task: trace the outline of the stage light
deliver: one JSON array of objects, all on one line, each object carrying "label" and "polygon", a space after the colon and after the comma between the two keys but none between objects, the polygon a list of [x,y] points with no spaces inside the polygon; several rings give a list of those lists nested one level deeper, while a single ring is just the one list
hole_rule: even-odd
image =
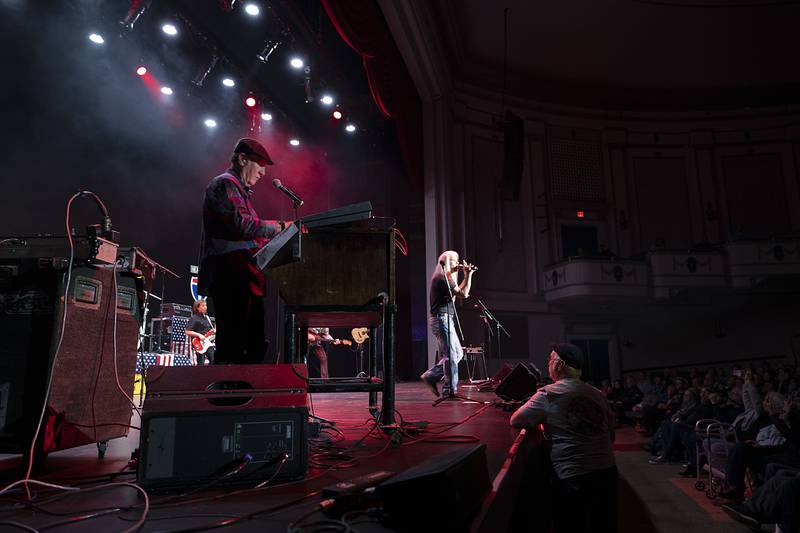
[{"label": "stage light", "polygon": [[210,73],[213,69],[219,60],[219,56],[217,54],[213,54],[210,59],[209,63],[202,66],[193,79],[192,82],[195,86],[199,87],[203,86],[205,80]]},{"label": "stage light", "polygon": [[293,57],[290,61],[290,65],[295,69],[299,69],[303,68],[304,64],[303,60],[297,57]]},{"label": "stage light", "polygon": [[297,139],[296,138],[292,138],[289,142],[291,146],[298,146],[300,145],[300,141]]},{"label": "stage light", "polygon": [[245,99],[245,105],[248,107],[254,107],[256,104],[257,103],[255,98],[251,96],[250,96]]},{"label": "stage light", "polygon": [[204,121],[205,126],[209,128],[214,128],[217,126],[217,122],[213,119],[209,118]]},{"label": "stage light", "polygon": [[343,118],[343,114],[341,110],[337,107],[333,112],[332,115],[334,119],[339,120]]},{"label": "stage light", "polygon": [[173,94],[173,90],[170,87],[166,86],[162,86],[160,90],[162,94],[167,95],[171,95]]},{"label": "stage light", "polygon": [[162,31],[166,34],[172,36],[178,35],[177,34],[177,30],[176,26],[170,23],[169,23],[162,25]]},{"label": "stage light", "polygon": [[120,21],[121,26],[126,30],[131,31],[139,18],[145,13],[150,6],[152,0],[145,1],[137,0],[131,0],[129,9],[124,19]]},{"label": "stage light", "polygon": [[88,37],[93,43],[98,44],[104,44],[104,38],[100,35],[96,33],[91,33]]},{"label": "stage light", "polygon": [[235,85],[235,83],[233,79],[229,78],[225,78],[222,80],[222,84],[227,87],[234,87]]},{"label": "stage light", "polygon": [[325,105],[329,105],[333,104],[333,97],[327,94],[326,94],[321,97],[320,101]]},{"label": "stage light", "polygon": [[345,130],[349,133],[353,133],[356,132],[357,129],[355,125],[351,123],[350,123],[345,126]]},{"label": "stage light", "polygon": [[271,121],[273,117],[272,116],[270,113],[265,113],[267,112],[261,114],[261,116],[262,120],[269,121]]},{"label": "stage light", "polygon": [[249,15],[254,16],[258,16],[260,12],[260,11],[259,7],[255,4],[251,3],[248,3],[245,7],[245,12]]},{"label": "stage light", "polygon": [[280,41],[275,41],[269,40],[265,42],[265,43],[263,48],[260,53],[256,55],[257,59],[263,63],[267,63],[271,54],[283,43]]},{"label": "stage light", "polygon": [[137,75],[142,76],[144,76],[147,72],[147,68],[143,66],[139,66],[136,70]]}]

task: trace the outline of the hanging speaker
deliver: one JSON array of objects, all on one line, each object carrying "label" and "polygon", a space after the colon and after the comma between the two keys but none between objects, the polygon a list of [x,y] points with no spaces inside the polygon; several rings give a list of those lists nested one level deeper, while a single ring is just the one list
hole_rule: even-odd
[{"label": "hanging speaker", "polygon": [[511,112],[507,111],[504,123],[504,140],[503,144],[504,150],[503,173],[502,187],[506,199],[515,200],[519,199],[524,162],[524,123],[522,119]]}]

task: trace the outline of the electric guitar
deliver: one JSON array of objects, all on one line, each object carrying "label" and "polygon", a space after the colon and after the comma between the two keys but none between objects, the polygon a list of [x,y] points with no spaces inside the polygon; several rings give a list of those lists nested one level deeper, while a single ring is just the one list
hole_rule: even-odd
[{"label": "electric guitar", "polygon": [[216,330],[212,329],[207,332],[202,339],[192,336],[191,339],[191,344],[193,348],[197,354],[203,354],[211,347],[215,347],[215,340]]},{"label": "electric guitar", "polygon": [[311,332],[308,333],[309,337],[308,343],[311,344],[318,342],[327,343],[331,343],[337,345],[342,344],[340,345],[351,346],[353,342],[349,340],[337,339],[324,339],[322,335],[318,335]]},{"label": "electric guitar", "polygon": [[363,327],[361,328],[354,328],[351,332],[352,336],[356,343],[360,345],[364,342],[369,338],[368,329]]}]

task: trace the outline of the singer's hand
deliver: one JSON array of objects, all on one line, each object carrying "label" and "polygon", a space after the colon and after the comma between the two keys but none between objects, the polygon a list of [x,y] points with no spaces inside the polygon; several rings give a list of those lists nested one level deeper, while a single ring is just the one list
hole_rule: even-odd
[{"label": "singer's hand", "polygon": [[471,273],[476,271],[477,267],[476,266],[465,261],[464,263],[460,265],[462,269],[463,269],[465,273]]}]

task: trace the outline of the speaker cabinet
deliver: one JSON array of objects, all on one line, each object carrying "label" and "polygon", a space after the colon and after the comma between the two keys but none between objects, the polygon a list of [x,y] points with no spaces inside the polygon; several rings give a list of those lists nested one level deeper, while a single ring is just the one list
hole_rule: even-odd
[{"label": "speaker cabinet", "polygon": [[[305,365],[277,364],[217,365],[189,367],[150,367],[147,378],[147,396],[143,407],[138,480],[143,486],[161,488],[199,486],[207,482],[231,484],[254,484],[275,475],[277,479],[293,479],[306,475],[308,461],[307,406],[307,369]],[[252,457],[242,472],[224,479],[214,479],[229,465],[239,462],[246,455]],[[284,464],[280,465],[282,454],[289,455]]]},{"label": "speaker cabinet", "polygon": [[[24,453],[28,451],[40,415],[54,356],[58,350],[58,356],[52,371],[52,385],[37,451],[45,453],[127,435],[133,407],[117,386],[117,378],[122,389],[132,395],[141,305],[135,279],[119,273],[116,285],[112,268],[107,266],[73,268],[65,298],[66,273],[57,260],[50,258],[9,259],[0,257],[0,337],[4,345],[0,359],[0,390],[4,396],[0,402],[0,453]],[[64,313],[63,339],[59,348]]]},{"label": "speaker cabinet", "polygon": [[518,363],[502,380],[495,389],[496,395],[503,399],[517,401],[524,401],[534,394],[541,376],[538,370],[533,365],[526,363]]},{"label": "speaker cabinet", "polygon": [[411,526],[420,531],[431,531],[438,529],[445,531],[467,531],[469,523],[491,486],[487,465],[485,444],[477,444],[446,453],[437,455],[401,473],[378,486],[377,495],[387,513],[387,524],[405,529]]}]

